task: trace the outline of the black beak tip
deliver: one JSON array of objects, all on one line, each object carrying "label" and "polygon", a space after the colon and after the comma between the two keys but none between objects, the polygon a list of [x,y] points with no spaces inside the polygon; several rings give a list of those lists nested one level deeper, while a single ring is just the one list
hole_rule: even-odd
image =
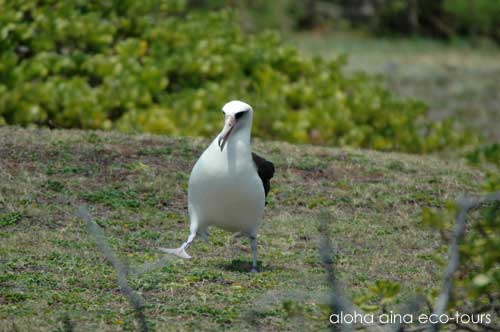
[{"label": "black beak tip", "polygon": [[223,137],[219,137],[218,141],[218,145],[219,145],[221,151],[222,151],[224,146],[223,142],[224,144],[224,139]]}]

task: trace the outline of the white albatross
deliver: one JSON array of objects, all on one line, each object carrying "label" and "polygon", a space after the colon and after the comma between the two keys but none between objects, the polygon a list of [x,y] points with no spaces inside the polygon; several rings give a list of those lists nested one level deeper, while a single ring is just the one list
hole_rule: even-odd
[{"label": "white albatross", "polygon": [[270,180],[274,174],[274,165],[251,151],[251,134],[253,115],[253,110],[251,106],[241,101],[232,101],[224,105],[222,110],[225,116],[223,129],[203,153],[195,164],[190,175],[188,190],[188,206],[190,222],[190,234],[187,241],[177,249],[158,248],[163,252],[176,255],[183,258],[192,258],[185,252],[197,234],[207,239],[209,226],[216,226],[227,231],[240,233],[250,238],[253,257],[252,266],[252,272],[257,272],[257,246],[256,235],[263,216],[266,196],[270,188]]}]

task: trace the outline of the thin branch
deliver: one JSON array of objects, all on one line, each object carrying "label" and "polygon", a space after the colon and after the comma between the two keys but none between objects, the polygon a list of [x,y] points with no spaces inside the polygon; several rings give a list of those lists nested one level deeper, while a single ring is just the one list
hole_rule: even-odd
[{"label": "thin branch", "polygon": [[97,246],[109,263],[115,268],[117,275],[117,281],[120,289],[134,309],[139,325],[141,332],[148,332],[149,330],[144,312],[145,304],[143,299],[136,293],[133,290],[128,284],[127,277],[129,270],[127,266],[117,257],[105,238],[102,230],[92,219],[90,214],[85,206],[80,206],[77,213],[80,218],[84,220],[89,232],[93,237]]},{"label": "thin branch", "polygon": [[[342,286],[336,274],[334,261],[332,257],[333,250],[331,241],[328,235],[328,226],[331,220],[331,215],[324,210],[320,215],[320,225],[319,229],[321,237],[319,251],[321,260],[325,270],[328,284],[330,288],[330,299],[329,303],[332,310],[332,314],[349,314],[353,315],[357,313],[363,315],[365,315],[363,311],[350,302],[344,294]],[[363,324],[363,327],[371,331],[382,332],[386,332],[390,330],[382,326],[374,324]],[[353,327],[349,324],[332,324],[331,326],[332,330],[340,330],[351,331]]]},{"label": "thin branch", "polygon": [[[453,276],[459,267],[460,257],[459,246],[464,236],[467,219],[467,214],[470,209],[474,209],[484,204],[496,201],[500,201],[500,192],[496,192],[474,199],[463,198],[458,201],[458,210],[455,219],[455,223],[452,240],[449,250],[449,259],[441,291],[435,305],[433,314],[440,316],[444,313],[447,308],[451,294],[453,285]],[[439,330],[440,323],[432,324],[431,331],[436,332]]]}]

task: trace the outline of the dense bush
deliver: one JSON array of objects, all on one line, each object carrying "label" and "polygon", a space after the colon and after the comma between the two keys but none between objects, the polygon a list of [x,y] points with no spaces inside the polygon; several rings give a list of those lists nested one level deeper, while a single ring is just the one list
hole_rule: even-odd
[{"label": "dense bush", "polygon": [[73,128],[112,129],[180,135],[213,135],[221,125],[220,108],[226,101],[237,98],[249,102],[256,109],[255,134],[260,137],[298,142],[307,142],[415,152],[431,151],[460,144],[462,135],[445,122],[424,123],[426,106],[418,102],[398,99],[382,87],[375,78],[360,74],[348,78],[342,73],[343,60],[304,59],[295,49],[285,46],[275,34],[246,35],[241,32],[237,16],[225,11],[186,13],[184,1],[87,1],[81,0],[63,1],[13,0],[0,2],[0,123]]}]

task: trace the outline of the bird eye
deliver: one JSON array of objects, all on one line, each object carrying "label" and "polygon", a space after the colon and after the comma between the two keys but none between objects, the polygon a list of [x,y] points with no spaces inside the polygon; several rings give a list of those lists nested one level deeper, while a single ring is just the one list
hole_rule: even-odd
[{"label": "bird eye", "polygon": [[236,112],[235,117],[237,120],[241,118],[245,113],[245,111],[241,112],[237,113]]}]

